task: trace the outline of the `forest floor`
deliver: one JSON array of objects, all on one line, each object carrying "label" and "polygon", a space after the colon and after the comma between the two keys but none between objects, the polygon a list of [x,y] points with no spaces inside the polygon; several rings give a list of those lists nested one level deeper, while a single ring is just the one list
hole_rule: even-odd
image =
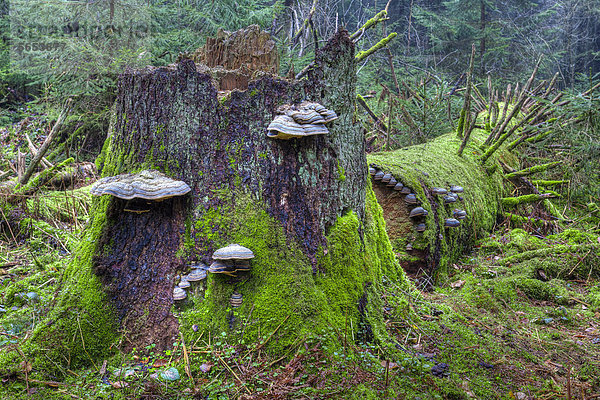
[{"label": "forest floor", "polygon": [[[173,351],[155,355],[151,347],[131,354],[118,354],[103,363],[93,362],[88,370],[73,370],[58,366],[59,374],[36,369],[23,353],[22,361],[9,371],[0,371],[0,397],[6,399],[32,398],[107,399],[174,399],[178,398],[217,399],[237,398],[250,399],[336,398],[352,399],[399,398],[430,399],[600,399],[600,291],[597,247],[599,235],[573,229],[559,235],[533,236],[519,229],[501,228],[480,242],[473,252],[452,266],[450,276],[444,284],[415,298],[410,297],[391,282],[386,283],[384,312],[389,335],[389,343],[357,343],[352,330],[317,333],[312,337],[300,338],[287,354],[271,355],[261,350],[274,333],[266,334],[262,343],[244,343],[243,336],[225,334],[216,338],[200,334],[193,342],[179,342]],[[61,274],[77,244],[88,217],[89,186],[72,191],[43,193],[29,200],[25,207],[28,214],[18,226],[5,224],[6,238],[0,241],[0,351],[19,349],[40,322],[59,290]],[[326,335],[337,335],[342,348],[330,349],[323,344]],[[566,247],[568,251],[555,253],[551,249]],[[580,248],[590,248],[589,252],[577,253]],[[0,217],[6,221],[11,218],[3,213]]]}]

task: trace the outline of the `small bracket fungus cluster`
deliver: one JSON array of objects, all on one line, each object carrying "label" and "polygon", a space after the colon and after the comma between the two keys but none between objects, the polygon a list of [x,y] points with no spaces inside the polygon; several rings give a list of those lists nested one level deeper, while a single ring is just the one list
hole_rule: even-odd
[{"label": "small bracket fungus cluster", "polygon": [[215,261],[211,265],[208,271],[211,273],[222,274],[235,277],[237,272],[245,272],[250,271],[250,259],[254,258],[253,252],[249,249],[238,244],[231,244],[214,252],[212,257]]},{"label": "small bracket fungus cluster", "polygon": [[[427,210],[421,206],[421,202],[413,192],[410,187],[404,185],[399,179],[388,172],[383,171],[381,167],[371,163],[369,167],[369,173],[373,180],[399,193],[404,196],[404,200],[409,207],[412,207],[409,213],[409,217],[413,221],[416,232],[421,233],[425,232],[427,226],[424,220],[429,214]],[[453,185],[448,189],[435,187],[429,190],[429,194],[441,197],[440,204],[450,204],[463,200],[461,194],[465,191],[461,186]],[[444,220],[444,227],[449,228],[455,228],[460,226],[461,220],[465,219],[467,215],[466,210],[454,209],[452,213],[454,218],[448,218]],[[412,250],[412,243],[407,244],[407,250]]]},{"label": "small bracket fungus cluster", "polygon": [[192,190],[185,182],[170,178],[158,171],[152,170],[144,170],[135,174],[123,174],[115,176],[102,178],[95,183],[91,190],[91,194],[98,196],[108,194],[125,200],[140,199],[156,201],[161,201],[171,197],[184,195]]},{"label": "small bracket fungus cluster", "polygon": [[[417,197],[412,191],[410,187],[406,186],[397,178],[388,172],[384,172],[379,166],[373,164],[369,166],[369,173],[373,180],[402,195],[404,195],[404,201],[411,207],[415,206],[410,211],[409,216],[414,222],[415,231],[422,234],[426,229],[426,225],[423,221],[423,218],[427,217],[428,211],[419,205],[422,204]],[[408,249],[412,250],[412,245],[410,245]]]},{"label": "small bracket fungus cluster", "polygon": [[282,139],[287,139],[306,136],[327,134],[329,132],[326,124],[338,118],[337,114],[332,110],[326,108],[320,104],[306,101],[296,106],[292,105],[284,105],[278,108],[277,115],[267,128],[267,136],[271,138]]},{"label": "small bracket fungus cluster", "polygon": [[200,262],[201,263],[192,263],[188,266],[193,269],[187,275],[183,275],[180,279],[178,285],[174,288],[173,295],[174,300],[178,301],[183,300],[188,296],[184,290],[191,287],[193,282],[195,284],[207,278],[207,274],[206,269],[208,268],[206,265]]},{"label": "small bracket fungus cluster", "polygon": [[243,301],[243,295],[239,293],[235,292],[234,292],[230,298],[230,305],[235,308],[239,307],[242,305]]}]

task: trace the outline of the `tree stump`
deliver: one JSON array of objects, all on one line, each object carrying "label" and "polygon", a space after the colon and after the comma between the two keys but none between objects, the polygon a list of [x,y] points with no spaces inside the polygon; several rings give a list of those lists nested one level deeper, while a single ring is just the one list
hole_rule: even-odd
[{"label": "tree stump", "polygon": [[[152,169],[187,183],[193,189],[189,195],[143,205],[149,212],[131,213],[125,200],[104,196],[94,201],[93,219],[81,248],[65,275],[63,294],[51,314],[49,325],[36,330],[33,341],[56,343],[69,352],[71,363],[85,362],[105,354],[119,332],[123,333],[122,348],[128,350],[154,344],[158,350],[169,348],[180,330],[194,338],[205,332],[236,332],[251,341],[273,332],[267,347],[277,351],[289,346],[302,336],[352,326],[364,339],[381,338],[385,333],[379,294],[383,275],[403,286],[408,285],[391,249],[380,210],[368,182],[363,136],[353,119],[355,92],[354,46],[345,31],[339,32],[317,53],[314,68],[303,81],[288,81],[267,72],[248,82],[247,89],[218,94],[212,75],[189,59],[174,66],[129,72],[120,77],[111,131],[98,162],[103,177]],[[234,242],[249,247],[255,254],[250,271],[235,278],[210,274],[205,292],[191,294],[179,311],[174,307],[173,292],[177,276],[185,272],[192,261],[210,262],[215,249]],[[297,104],[304,100],[316,101],[335,111],[339,118],[330,125],[328,134],[288,140],[268,139],[266,129],[281,104]],[[228,301],[234,291],[243,295],[242,307],[232,308]]]}]

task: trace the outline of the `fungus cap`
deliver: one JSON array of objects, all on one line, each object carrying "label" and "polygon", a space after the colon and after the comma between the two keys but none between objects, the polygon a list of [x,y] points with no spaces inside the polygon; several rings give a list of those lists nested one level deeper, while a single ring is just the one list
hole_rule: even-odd
[{"label": "fungus cap", "polygon": [[204,269],[196,268],[195,268],[187,275],[185,277],[188,282],[193,282],[200,281],[205,279],[207,275],[206,271]]},{"label": "fungus cap", "polygon": [[413,209],[412,209],[409,215],[409,217],[413,218],[423,216],[427,216],[429,212],[422,207],[417,207]]},{"label": "fungus cap", "polygon": [[187,296],[185,290],[179,287],[175,287],[173,291],[173,299],[177,301],[185,299]]},{"label": "fungus cap", "polygon": [[446,220],[445,218],[444,226],[450,228],[454,228],[459,226],[460,225],[460,221],[456,219],[452,218],[447,218]]},{"label": "fungus cap", "polygon": [[158,171],[152,170],[144,170],[135,174],[123,174],[115,176],[102,178],[95,183],[91,190],[91,194],[98,196],[108,194],[122,199],[129,200],[136,198],[160,201],[175,196],[181,196],[190,192],[191,188],[184,182],[170,178]]},{"label": "fungus cap", "polygon": [[182,278],[178,285],[178,287],[183,289],[187,288],[191,286],[190,282],[186,279]]},{"label": "fungus cap", "polygon": [[327,128],[324,124],[301,124],[297,122],[289,115],[277,115],[267,128],[268,131],[267,136],[271,138],[282,139],[287,139],[314,135],[325,134],[329,132]]},{"label": "fungus cap", "polygon": [[233,307],[238,307],[242,305],[243,301],[243,295],[236,292],[234,292],[230,298],[230,305]]},{"label": "fungus cap", "polygon": [[405,197],[405,199],[406,203],[411,204],[418,204],[419,202],[415,194],[411,193]]},{"label": "fungus cap", "polygon": [[248,260],[254,258],[253,252],[249,249],[238,244],[231,244],[214,252],[213,257],[214,260]]}]

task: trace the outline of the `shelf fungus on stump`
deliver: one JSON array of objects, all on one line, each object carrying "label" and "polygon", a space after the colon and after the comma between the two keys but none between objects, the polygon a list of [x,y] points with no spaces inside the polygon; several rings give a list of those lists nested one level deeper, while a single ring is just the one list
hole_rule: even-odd
[{"label": "shelf fungus on stump", "polygon": [[144,170],[135,174],[123,174],[115,176],[102,178],[95,183],[91,190],[91,194],[98,196],[108,194],[125,200],[140,199],[159,201],[172,197],[185,195],[192,190],[185,182],[172,179],[158,171],[150,170]]},{"label": "shelf fungus on stump", "polygon": [[189,274],[185,276],[186,280],[189,282],[195,282],[200,281],[206,279],[207,275],[207,274],[206,270],[198,268],[194,268]]},{"label": "shelf fungus on stump", "polygon": [[425,208],[419,206],[411,210],[411,211],[409,215],[410,218],[424,217],[428,215],[428,211],[424,209]]},{"label": "shelf fungus on stump", "polygon": [[411,204],[416,204],[418,205],[420,203],[415,194],[414,193],[410,193],[406,195],[405,199],[404,199],[406,203]]},{"label": "shelf fungus on stump", "polygon": [[292,105],[284,105],[278,108],[277,112],[278,114],[269,125],[267,128],[267,136],[271,138],[282,139],[288,139],[307,136],[327,134],[330,130],[324,125],[338,118],[336,113],[317,103],[309,102],[304,102],[296,106]]},{"label": "shelf fungus on stump", "polygon": [[230,304],[231,306],[236,308],[241,306],[243,302],[243,295],[236,292],[234,292],[230,298]]},{"label": "shelf fungus on stump", "polygon": [[453,214],[454,218],[458,220],[462,220],[466,218],[467,214],[465,210],[455,209],[454,211],[453,209]]},{"label": "shelf fungus on stump", "polygon": [[216,250],[213,255],[214,262],[210,265],[209,272],[212,273],[220,273],[235,277],[235,272],[245,272],[250,270],[249,260],[255,257],[254,256],[253,252],[249,249],[238,244],[232,244],[223,248]]},{"label": "shelf fungus on stump", "polygon": [[184,300],[187,296],[185,291],[184,289],[179,287],[175,287],[173,291],[173,299],[176,301]]}]

